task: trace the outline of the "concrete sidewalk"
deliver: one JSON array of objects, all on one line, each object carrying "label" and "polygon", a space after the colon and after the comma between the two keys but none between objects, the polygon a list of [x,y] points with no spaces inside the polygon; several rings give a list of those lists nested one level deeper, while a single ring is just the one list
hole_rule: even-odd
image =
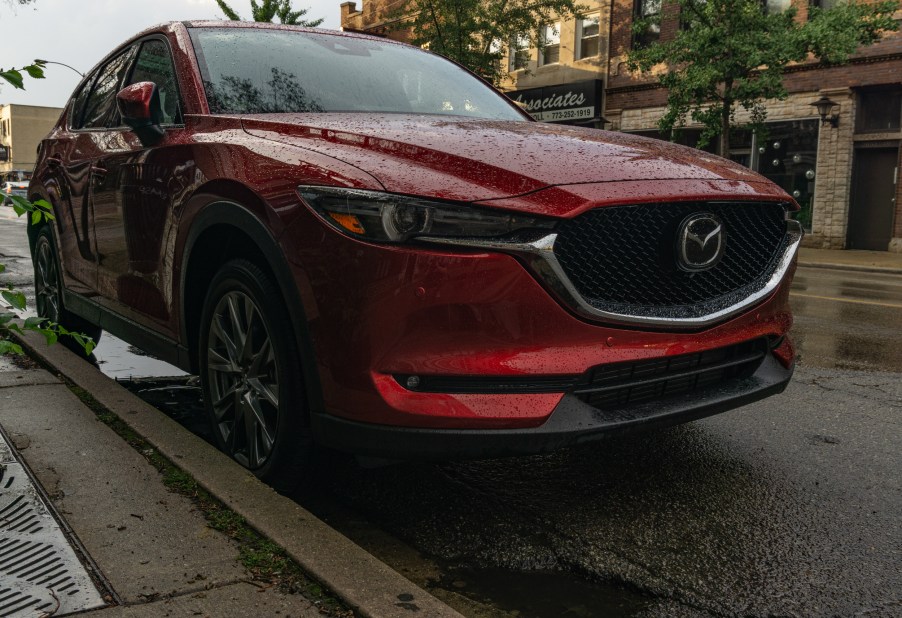
[{"label": "concrete sidewalk", "polygon": [[873,272],[891,274],[902,274],[902,253],[896,253],[881,251],[841,250],[812,249],[802,247],[799,252],[798,264],[803,267],[828,268],[865,272]]},{"label": "concrete sidewalk", "polygon": [[[168,490],[158,469],[107,425],[57,375],[36,367],[22,367],[0,357],[0,423],[107,583],[98,590],[111,606],[85,614],[101,616],[320,616],[319,605],[299,594],[284,594],[259,581],[242,565],[237,544],[211,527],[192,499]],[[60,345],[46,347],[42,338],[26,337],[23,341],[29,353],[83,389],[157,450],[256,530],[286,550],[307,575],[327,588],[341,603],[327,615],[458,617],[458,613],[422,590],[291,501],[273,491],[227,457],[139,399]]]}]

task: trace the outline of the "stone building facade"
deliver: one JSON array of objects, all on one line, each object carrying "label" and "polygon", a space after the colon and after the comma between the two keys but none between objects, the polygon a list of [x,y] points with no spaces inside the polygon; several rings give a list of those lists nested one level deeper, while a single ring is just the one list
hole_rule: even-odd
[{"label": "stone building facade", "polygon": [[[784,187],[803,206],[799,218],[808,231],[804,243],[812,247],[902,251],[902,183],[898,182],[902,165],[902,34],[890,34],[878,43],[860,51],[847,65],[826,67],[814,61],[789,67],[784,81],[790,96],[784,101],[767,101],[767,135],[750,135],[734,141],[730,157],[762,173]],[[569,20],[552,22],[537,47],[508,42],[507,74],[501,88],[540,120],[618,130],[660,138],[656,124],[665,111],[666,92],[654,78],[643,78],[626,70],[625,59],[635,39],[632,27],[635,16],[649,9],[663,11],[658,36],[662,39],[674,36],[680,24],[676,6],[657,0],[595,0],[587,3],[586,17],[597,19],[597,41],[586,42],[585,32],[595,32],[595,21]],[[407,0],[366,0],[359,12],[353,2],[341,4],[342,27],[408,41],[410,33],[396,27],[398,8]],[[824,95],[839,105],[832,110],[837,122],[823,123],[812,103]],[[808,19],[808,0],[790,0],[798,10],[797,19]],[[689,125],[683,135],[684,142],[693,145],[698,129]]]}]

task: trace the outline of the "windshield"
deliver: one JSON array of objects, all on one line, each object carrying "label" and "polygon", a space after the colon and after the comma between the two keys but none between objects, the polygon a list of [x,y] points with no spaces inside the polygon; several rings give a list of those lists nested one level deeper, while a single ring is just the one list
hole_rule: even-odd
[{"label": "windshield", "polygon": [[364,112],[436,114],[506,120],[524,120],[523,116],[493,89],[471,74],[439,56],[414,48],[393,43],[345,36],[281,30],[233,28],[192,28],[191,32],[211,113],[245,114],[295,112]]}]

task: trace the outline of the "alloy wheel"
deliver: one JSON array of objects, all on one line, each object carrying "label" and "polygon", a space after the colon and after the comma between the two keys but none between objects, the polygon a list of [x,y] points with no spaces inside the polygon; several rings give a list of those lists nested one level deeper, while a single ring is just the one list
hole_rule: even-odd
[{"label": "alloy wheel", "polygon": [[215,430],[226,451],[247,468],[255,469],[264,465],[271,454],[277,437],[279,414],[279,369],[271,338],[260,309],[248,295],[241,291],[230,291],[223,295],[217,303],[210,321],[207,345],[207,372]]},{"label": "alloy wheel", "polygon": [[41,236],[38,241],[36,252],[35,269],[35,283],[36,303],[38,315],[49,319],[54,322],[60,322],[60,304],[59,273],[52,247],[46,236]]}]

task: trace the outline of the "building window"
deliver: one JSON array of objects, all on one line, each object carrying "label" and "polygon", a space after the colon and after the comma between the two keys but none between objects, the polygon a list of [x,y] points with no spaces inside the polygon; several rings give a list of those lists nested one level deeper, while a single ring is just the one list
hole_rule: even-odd
[{"label": "building window", "polygon": [[782,13],[789,9],[791,4],[791,0],[762,0],[762,5],[767,14],[773,15]]},{"label": "building window", "polygon": [[828,10],[845,3],[845,0],[811,0],[810,6],[817,7],[823,10]]},{"label": "building window", "polygon": [[509,50],[509,69],[511,72],[527,68],[529,63],[529,37],[525,34],[517,34],[511,42]]},{"label": "building window", "polygon": [[634,19],[633,42],[633,47],[645,47],[658,41],[660,34],[660,24],[662,0],[635,0],[634,9]]},{"label": "building window", "polygon": [[545,25],[542,33],[541,42],[540,64],[543,65],[558,63],[560,58],[560,22]]},{"label": "building window", "polygon": [[895,88],[861,91],[859,95],[856,118],[856,132],[896,132],[902,128],[902,89]]},{"label": "building window", "polygon": [[600,23],[599,15],[595,14],[583,19],[578,22],[577,41],[578,39],[578,59],[590,58],[600,54]]}]

